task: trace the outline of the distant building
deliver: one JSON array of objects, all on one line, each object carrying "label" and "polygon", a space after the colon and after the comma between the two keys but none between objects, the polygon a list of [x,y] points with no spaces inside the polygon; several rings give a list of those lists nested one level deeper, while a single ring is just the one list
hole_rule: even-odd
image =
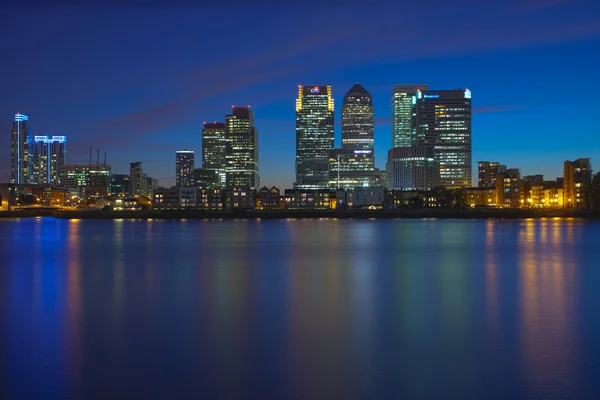
[{"label": "distant building", "polygon": [[276,187],[271,187],[270,189],[265,186],[259,190],[258,194],[257,209],[264,210],[275,210],[281,208],[280,201],[280,190]]},{"label": "distant building", "polygon": [[311,190],[293,189],[285,189],[284,196],[285,209],[294,210],[322,210],[331,209],[336,207],[336,198],[334,193],[326,189]]},{"label": "distant building", "polygon": [[497,178],[496,189],[497,197],[496,204],[501,207],[509,207],[516,208],[524,206],[525,200],[524,185],[518,168],[514,168],[512,169],[507,169],[507,171],[499,174]]},{"label": "distant building", "polygon": [[130,165],[131,194],[132,197],[136,197],[145,195],[143,189],[146,184],[143,180],[142,162],[131,162]]},{"label": "distant building", "polygon": [[[483,188],[491,188],[495,187],[498,174],[501,173],[500,168],[499,162],[479,161],[478,164],[478,187]],[[505,167],[502,172],[506,171]]]},{"label": "distant building", "polygon": [[202,168],[208,175],[209,171],[214,171],[219,177],[216,186],[225,187],[226,181],[227,155],[229,151],[229,144],[226,135],[226,124],[221,122],[205,123],[202,131]]},{"label": "distant building", "polygon": [[183,187],[188,187],[193,186],[194,182],[194,152],[189,150],[180,150],[176,152],[176,186]]},{"label": "distant building", "polygon": [[30,138],[28,116],[20,113],[15,114],[11,134],[11,183],[16,184],[28,184],[32,183],[31,170],[30,150],[29,146],[31,137]]},{"label": "distant building", "polygon": [[39,184],[43,184],[60,185],[60,167],[66,164],[66,136],[39,136],[35,135],[30,145],[31,159],[31,174],[32,183]]},{"label": "distant building", "polygon": [[60,167],[60,177],[61,185],[69,189],[70,193],[74,194],[81,200],[91,198],[105,197],[110,193],[112,180],[111,171],[111,166],[103,164],[67,164]]},{"label": "distant building", "polygon": [[[342,148],[348,150],[371,151],[373,154],[374,146],[374,110],[371,94],[363,87],[357,83],[344,96],[342,111]],[[371,170],[374,169],[374,158],[372,158]]]},{"label": "distant building", "polygon": [[592,180],[592,171],[590,158],[581,158],[574,161],[564,161],[563,202],[565,207],[570,208],[590,208],[590,191]]},{"label": "distant building", "polygon": [[254,209],[256,200],[255,201],[256,192],[248,188],[228,188],[223,190],[223,206],[225,210],[244,209]]},{"label": "distant building", "polygon": [[416,144],[416,127],[413,120],[413,103],[412,98],[420,91],[428,90],[428,85],[424,84],[416,85],[397,85],[393,87],[391,104],[392,114],[392,148],[399,147],[406,147]]},{"label": "distant building", "polygon": [[194,169],[194,186],[197,187],[204,188],[221,187],[222,185],[221,176],[217,170],[200,168]]},{"label": "distant building", "polygon": [[131,191],[131,179],[129,175],[113,174],[111,182],[111,189],[110,194],[114,197],[120,198],[124,198],[128,197]]},{"label": "distant building", "polygon": [[373,186],[376,187],[387,187],[387,175],[385,170],[380,170],[379,168],[375,168],[374,171],[374,175]]},{"label": "distant building", "polygon": [[373,186],[374,177],[373,158],[374,158],[372,149],[367,150],[343,149],[332,149],[329,154],[328,171],[329,180],[328,185],[330,189],[353,188],[358,186],[365,187]]},{"label": "distant building", "polygon": [[406,147],[397,147],[388,151],[387,172],[386,176],[388,181],[387,186],[388,190],[430,190],[440,185],[440,165],[438,160],[434,158],[434,146],[417,145]]},{"label": "distant building", "polygon": [[497,196],[496,189],[494,183],[494,187],[487,186],[477,187],[465,188],[465,201],[467,206],[474,207],[491,207],[496,206]]},{"label": "distant building", "polygon": [[471,90],[456,89],[456,90],[419,91],[410,99],[414,104],[414,113],[417,144],[434,145],[434,156],[440,163],[440,185],[451,189],[471,186],[472,175],[471,155],[472,151],[471,140]]},{"label": "distant building", "polygon": [[353,189],[343,190],[338,190],[336,193],[336,197],[337,207],[346,208],[383,208],[384,205],[386,189],[383,187],[357,187]]},{"label": "distant building", "polygon": [[332,97],[331,86],[298,86],[298,98],[296,102],[296,160],[295,165],[296,177],[293,188],[302,190],[319,189],[326,189],[329,184],[329,174],[328,170],[330,150],[334,148],[334,101]]},{"label": "distant building", "polygon": [[523,180],[524,184],[531,186],[538,185],[543,185],[544,179],[543,180],[543,175],[531,175],[523,176]]},{"label": "distant building", "polygon": [[237,107],[233,106],[231,114],[226,116],[226,137],[228,145],[226,175],[227,187],[247,187],[253,190],[257,189],[259,186],[258,130],[254,127],[254,114],[250,107]]}]

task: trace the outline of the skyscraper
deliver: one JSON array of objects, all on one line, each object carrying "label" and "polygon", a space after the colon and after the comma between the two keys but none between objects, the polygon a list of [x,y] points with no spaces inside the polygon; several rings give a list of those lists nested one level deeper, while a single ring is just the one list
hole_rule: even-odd
[{"label": "skyscraper", "polygon": [[471,153],[471,90],[456,89],[455,90],[419,91],[412,97],[411,101],[414,105],[414,113],[416,132],[416,139],[418,144],[434,145],[435,159],[440,161],[440,184],[448,188],[470,187],[472,178]]},{"label": "skyscraper", "polygon": [[28,117],[18,112],[14,117],[13,127],[11,133],[11,183],[18,184],[22,184],[31,183],[31,173],[29,147],[30,139],[28,121]]},{"label": "skyscraper", "polygon": [[226,122],[227,156],[226,179],[228,187],[247,187],[251,189],[259,189],[258,142],[258,131],[254,126],[254,114],[249,106],[245,107],[237,107],[233,106],[231,114],[226,116]]},{"label": "skyscraper", "polygon": [[49,184],[56,185],[60,184],[60,167],[66,164],[66,136],[39,136],[35,135],[30,145],[30,149],[32,161],[31,163],[32,183],[39,184]]},{"label": "skyscraper", "polygon": [[226,174],[227,160],[228,144],[226,136],[226,126],[223,122],[205,123],[202,132],[202,169],[206,171],[206,174],[212,175],[214,173],[218,174],[219,178],[219,186],[224,186],[226,182]]},{"label": "skyscraper", "polygon": [[413,111],[412,97],[420,90],[428,90],[428,85],[424,84],[416,85],[396,85],[393,87],[391,104],[392,112],[392,148],[410,146],[416,144],[416,128],[414,125],[413,117],[414,109]]},{"label": "skyscraper", "polygon": [[372,104],[372,95],[357,82],[344,96],[342,111],[342,148],[352,150],[373,150],[374,146],[374,108]]},{"label": "skyscraper", "polygon": [[176,152],[176,186],[193,186],[194,182],[194,152],[189,150],[181,150]]},{"label": "skyscraper", "polygon": [[144,187],[146,186],[143,181],[142,162],[134,162],[130,164],[130,168],[131,190],[131,195],[135,197],[139,196],[143,196]]},{"label": "skyscraper", "polygon": [[329,177],[328,166],[330,151],[334,145],[334,101],[331,94],[331,86],[298,86],[298,98],[296,102],[296,160],[295,164],[296,174],[296,180],[293,188],[304,189],[327,189]]}]

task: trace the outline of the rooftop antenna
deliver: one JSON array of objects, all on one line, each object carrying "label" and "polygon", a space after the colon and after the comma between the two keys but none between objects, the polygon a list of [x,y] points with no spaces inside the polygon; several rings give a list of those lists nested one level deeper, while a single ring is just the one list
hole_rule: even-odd
[{"label": "rooftop antenna", "polygon": [[99,155],[100,151],[101,150],[97,149],[97,160],[96,165],[99,165]]}]

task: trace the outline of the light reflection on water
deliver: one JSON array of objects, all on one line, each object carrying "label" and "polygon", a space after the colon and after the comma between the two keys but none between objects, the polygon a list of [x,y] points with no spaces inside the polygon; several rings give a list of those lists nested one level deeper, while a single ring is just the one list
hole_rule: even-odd
[{"label": "light reflection on water", "polygon": [[0,248],[3,262],[0,271],[0,349],[3,356],[0,385],[10,398],[107,397],[182,397],[201,393],[208,398],[530,398],[599,397],[600,353],[600,303],[597,298],[600,224],[569,219],[504,221],[402,220],[161,221],[66,221],[47,219],[0,221]]}]

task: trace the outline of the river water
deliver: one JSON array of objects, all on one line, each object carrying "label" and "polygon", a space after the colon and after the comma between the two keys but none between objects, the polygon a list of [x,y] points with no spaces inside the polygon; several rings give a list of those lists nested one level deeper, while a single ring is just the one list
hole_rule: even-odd
[{"label": "river water", "polygon": [[0,221],[0,399],[164,398],[169,399],[268,399],[529,399],[600,398],[600,223],[570,219],[508,220],[266,220],[196,221],[60,220],[42,218]]}]

